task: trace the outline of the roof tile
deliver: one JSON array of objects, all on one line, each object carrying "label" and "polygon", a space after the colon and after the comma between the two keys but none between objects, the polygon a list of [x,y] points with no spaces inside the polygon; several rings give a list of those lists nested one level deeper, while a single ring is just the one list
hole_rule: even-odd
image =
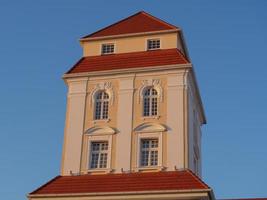
[{"label": "roof tile", "polygon": [[162,172],[134,173],[94,175],[65,176],[59,176],[53,179],[46,184],[37,189],[30,194],[57,194],[80,193],[87,193],[110,192],[122,192],[141,191],[164,190],[182,190],[205,189],[209,189],[209,186],[207,185],[200,179],[189,170],[183,170],[185,171]]},{"label": "roof tile", "polygon": [[158,50],[126,53],[116,54],[107,55],[93,56],[84,57],[79,60],[66,74],[74,73],[91,72],[96,71],[100,71],[120,69],[136,68],[147,67],[161,66],[166,65],[180,64],[184,64],[189,63],[181,52],[177,49],[166,49],[162,50]]},{"label": "roof tile", "polygon": [[150,32],[168,30],[177,30],[177,27],[168,23],[149,14],[143,11],[141,11],[131,16],[117,22],[98,31],[84,37],[82,38],[88,38],[101,37],[118,35],[135,33]]}]

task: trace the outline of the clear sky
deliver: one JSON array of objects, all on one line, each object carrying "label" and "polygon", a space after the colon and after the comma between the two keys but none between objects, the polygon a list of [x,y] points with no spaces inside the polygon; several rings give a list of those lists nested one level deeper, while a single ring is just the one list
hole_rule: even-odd
[{"label": "clear sky", "polygon": [[208,123],[203,128],[203,180],[214,189],[217,198],[248,197],[267,197],[267,60],[267,0],[218,1],[198,0],[155,1],[143,0],[128,1],[48,0],[0,0],[0,67],[1,71],[0,86],[1,97],[0,102],[0,189],[1,199],[9,200],[26,199],[26,194],[55,176],[59,174],[63,136],[66,101],[66,87],[60,77],[83,55],[77,39],[141,10],[146,11],[173,24],[183,28],[185,37],[191,58],[195,68],[206,112]]}]

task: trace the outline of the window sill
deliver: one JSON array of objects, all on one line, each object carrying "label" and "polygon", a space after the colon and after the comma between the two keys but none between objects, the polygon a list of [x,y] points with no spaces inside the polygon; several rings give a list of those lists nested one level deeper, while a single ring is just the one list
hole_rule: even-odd
[{"label": "window sill", "polygon": [[138,172],[143,171],[162,171],[166,169],[166,167],[162,166],[149,166],[147,167],[140,167],[136,168],[135,172],[136,171]]},{"label": "window sill", "polygon": [[101,119],[97,120],[99,119],[95,120],[97,119],[93,120],[93,122],[94,124],[99,123],[104,123],[102,122],[108,123],[110,120],[110,118],[106,119]]},{"label": "window sill", "polygon": [[159,119],[160,117],[160,115],[156,115],[158,116],[142,116],[142,120],[155,119]]},{"label": "window sill", "polygon": [[109,173],[113,171],[113,169],[109,168],[98,168],[96,169],[89,169],[88,168],[87,173],[92,173],[97,172],[95,173],[100,172],[98,173],[102,172],[105,173]]},{"label": "window sill", "polygon": [[162,48],[154,48],[150,49],[147,49],[147,51],[149,51],[160,50]]}]

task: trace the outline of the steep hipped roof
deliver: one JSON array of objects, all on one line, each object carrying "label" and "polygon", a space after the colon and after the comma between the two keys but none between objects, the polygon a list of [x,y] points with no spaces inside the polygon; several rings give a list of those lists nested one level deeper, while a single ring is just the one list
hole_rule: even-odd
[{"label": "steep hipped roof", "polygon": [[53,179],[46,184],[42,186],[38,189],[29,194],[31,195],[50,194],[63,194],[88,193],[98,193],[121,192],[129,192],[152,191],[156,191],[160,190],[164,191],[169,190],[201,190],[210,189],[208,185],[207,185],[200,179],[189,170],[183,170],[185,171],[161,172],[135,173],[108,174],[100,175],[90,175],[68,176],[59,176]]},{"label": "steep hipped roof", "polygon": [[100,71],[120,69],[140,68],[147,67],[153,67],[166,65],[183,64],[189,63],[181,52],[177,49],[163,49],[161,50],[147,51],[127,53],[116,54],[106,55],[92,56],[84,57],[77,62],[66,74],[76,73],[89,72]]},{"label": "steep hipped roof", "polygon": [[179,28],[175,26],[168,23],[149,14],[143,11],[142,11],[113,24],[102,29],[98,31],[84,37],[82,38],[91,38],[100,37],[111,36],[127,34],[139,33],[148,32],[160,31],[169,30],[176,30]]}]

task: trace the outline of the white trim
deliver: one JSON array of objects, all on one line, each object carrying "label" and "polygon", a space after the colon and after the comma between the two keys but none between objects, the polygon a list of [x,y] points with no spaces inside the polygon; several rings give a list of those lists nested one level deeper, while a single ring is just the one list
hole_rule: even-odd
[{"label": "white trim", "polygon": [[162,144],[163,146],[162,137],[162,132],[155,133],[147,132],[139,132],[139,133],[137,131],[137,143],[136,150],[137,148],[136,164],[136,168],[135,166],[136,171],[139,171],[146,168],[147,167],[141,166],[140,160],[141,158],[141,151],[140,153],[141,147],[140,149],[141,144],[141,140],[144,139],[150,139],[157,138],[158,140],[158,165],[154,167],[150,166],[146,169],[157,169],[161,167],[162,167],[163,153],[163,149]]},{"label": "white trim", "polygon": [[[110,172],[111,170],[111,162],[112,140],[112,135],[110,134],[108,135],[89,135],[88,137],[88,141],[87,158],[87,162],[86,164],[88,173],[89,172],[96,172],[103,171]],[[92,142],[96,142],[98,141],[107,141],[108,143],[108,151],[107,166],[106,168],[102,168],[92,169],[90,168],[90,164],[91,148],[91,144]]]},{"label": "white trim", "polygon": [[80,41],[81,43],[84,42],[88,41],[104,39],[119,38],[133,36],[141,36],[149,34],[154,35],[156,34],[169,33],[177,32],[181,30],[180,28],[174,28],[174,29],[159,31],[144,32],[138,33],[122,34],[118,35],[114,35],[106,36],[97,37],[89,38],[91,37],[85,38],[81,38]]},{"label": "white trim", "polygon": [[[187,189],[185,190],[162,190],[142,191],[121,192],[101,192],[95,193],[97,192],[91,193],[78,193],[58,194],[30,194],[26,197],[37,197],[35,198],[42,197],[69,197],[90,196],[97,196],[93,199],[107,199],[107,196],[111,196],[109,197],[115,200],[116,199],[121,199],[123,198],[122,197],[118,195],[126,195],[128,196],[122,199],[130,199],[132,198],[135,199],[142,199],[142,200],[146,197],[152,199],[151,195],[156,195],[155,197],[159,198],[157,199],[164,198],[160,196],[162,195],[166,195],[170,198],[173,199],[174,197],[178,197],[182,198],[183,196],[186,197],[196,197],[197,194],[200,197],[208,197],[210,192],[211,198],[207,198],[210,199],[215,199],[213,193],[212,189]],[[141,196],[141,197],[135,195],[137,195],[149,195],[151,196]],[[136,196],[130,196],[130,195],[134,195]],[[118,197],[114,196],[117,195]]]},{"label": "white trim", "polygon": [[[146,38],[146,51],[152,51],[162,49],[162,41],[160,37],[155,37],[153,38]],[[159,40],[160,44],[160,47],[158,48],[152,49],[148,49],[148,44],[149,40]]]},{"label": "white trim", "polygon": [[[108,55],[115,54],[116,52],[116,43],[111,41],[112,42],[101,42],[100,45],[100,51],[99,55]],[[103,53],[105,54],[102,53],[102,49],[103,45],[107,45],[111,44],[109,45],[113,44],[114,46],[114,51],[111,53]]]},{"label": "white trim", "polygon": [[112,85],[112,83],[110,82],[99,82],[101,83],[97,83],[94,88],[90,93],[91,97],[89,102],[91,106],[95,104],[95,96],[99,91],[103,90],[107,92],[109,96],[109,104],[112,105],[113,105],[114,101],[114,91]]},{"label": "white trim", "polygon": [[150,73],[154,71],[158,71],[162,73],[162,74],[166,74],[169,72],[164,72],[161,70],[168,70],[183,69],[192,68],[192,64],[190,63],[186,63],[188,64],[181,64],[165,65],[149,67],[142,67],[122,69],[106,70],[101,71],[85,72],[75,73],[65,74],[61,77],[64,79],[65,79],[77,77],[99,76],[108,75],[110,75],[108,76],[120,74],[133,73],[148,72]]},{"label": "white trim", "polygon": [[159,132],[163,132],[167,130],[167,128],[163,125],[162,124],[147,122],[149,123],[144,123],[136,127],[134,130],[136,133],[144,133]]},{"label": "white trim", "polygon": [[143,98],[145,89],[148,87],[152,87],[156,90],[158,94],[158,98],[159,102],[163,102],[163,88],[162,88],[160,79],[155,79],[149,78],[151,79],[147,79],[142,81],[142,85],[140,86],[139,90],[138,94],[139,92],[138,104],[143,103]]},{"label": "white trim", "polygon": [[116,130],[108,126],[96,126],[89,128],[85,133],[85,134],[94,135],[108,135],[115,134],[116,132]]}]

